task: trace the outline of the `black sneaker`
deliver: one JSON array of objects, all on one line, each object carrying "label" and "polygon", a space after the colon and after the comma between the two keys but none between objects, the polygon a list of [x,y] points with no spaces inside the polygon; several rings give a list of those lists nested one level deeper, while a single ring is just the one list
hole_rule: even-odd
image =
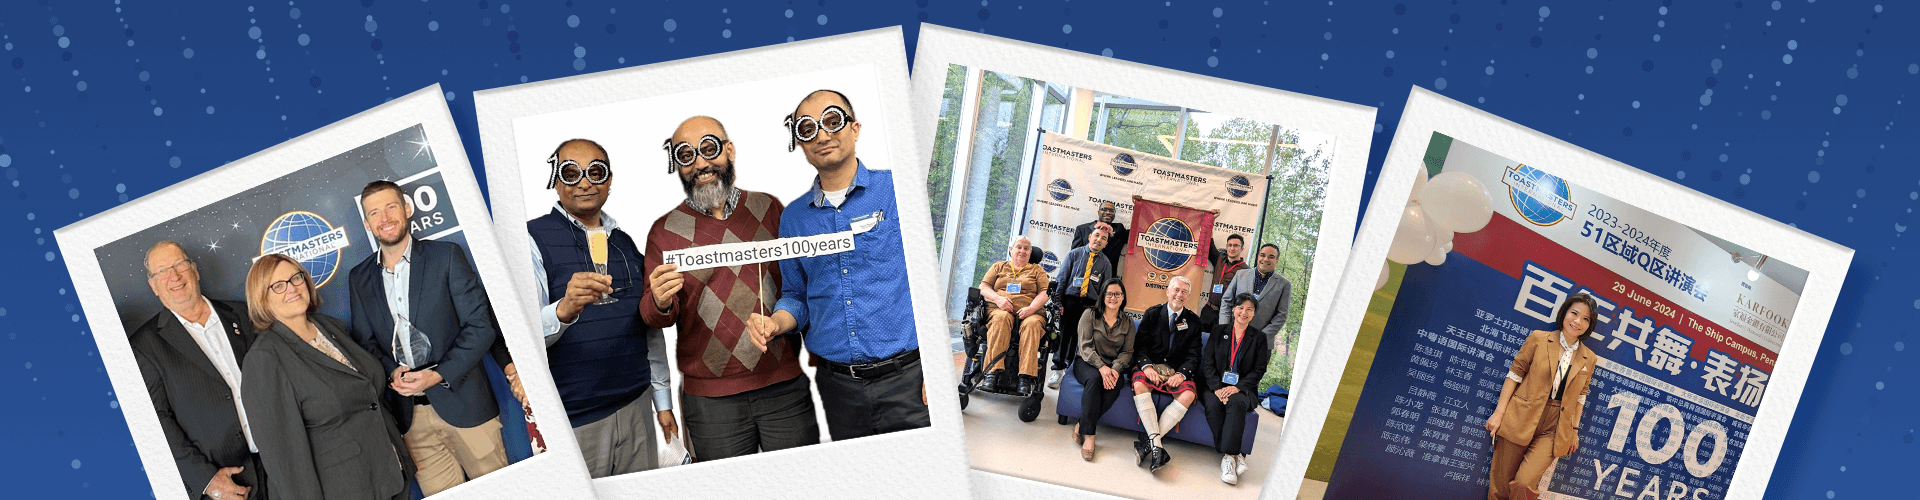
[{"label": "black sneaker", "polygon": [[1148,459],[1152,454],[1151,446],[1146,436],[1142,433],[1141,437],[1136,440],[1133,445],[1137,460],[1137,465],[1144,467],[1148,463]]}]

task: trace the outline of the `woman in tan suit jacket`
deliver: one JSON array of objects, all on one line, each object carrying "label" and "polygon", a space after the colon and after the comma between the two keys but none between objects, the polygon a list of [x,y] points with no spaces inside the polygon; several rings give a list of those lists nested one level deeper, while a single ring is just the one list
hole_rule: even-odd
[{"label": "woman in tan suit jacket", "polygon": [[1516,354],[1492,416],[1486,422],[1485,428],[1496,437],[1487,498],[1494,500],[1512,498],[1531,499],[1539,497],[1537,484],[1555,458],[1571,454],[1578,446],[1578,429],[1597,356],[1581,342],[1591,334],[1597,302],[1589,295],[1582,293],[1568,298],[1561,306],[1555,320],[1556,331],[1533,331]]}]

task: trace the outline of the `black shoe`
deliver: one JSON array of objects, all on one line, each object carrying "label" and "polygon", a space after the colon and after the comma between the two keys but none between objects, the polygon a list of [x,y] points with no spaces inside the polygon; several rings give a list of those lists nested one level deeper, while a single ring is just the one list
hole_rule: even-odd
[{"label": "black shoe", "polygon": [[1148,458],[1152,455],[1150,442],[1143,432],[1142,435],[1132,444],[1136,453],[1137,465],[1144,467],[1148,463]]},{"label": "black shoe", "polygon": [[1017,376],[1018,382],[1018,392],[1023,395],[1031,395],[1036,391],[1038,384],[1037,377],[1030,375],[1026,375],[1022,374]]},{"label": "black shoe", "polygon": [[990,389],[996,388],[998,380],[999,371],[991,371],[986,374],[980,383],[980,387]]},{"label": "black shoe", "polygon": [[1163,447],[1153,447],[1151,451],[1151,463],[1149,468],[1151,472],[1156,472],[1160,470],[1171,462],[1171,456]]}]

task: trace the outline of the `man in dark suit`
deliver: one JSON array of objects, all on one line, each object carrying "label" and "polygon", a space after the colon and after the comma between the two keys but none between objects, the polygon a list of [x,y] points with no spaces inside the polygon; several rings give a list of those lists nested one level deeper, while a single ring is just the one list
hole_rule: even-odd
[{"label": "man in dark suit", "polygon": [[[1134,358],[1138,367],[1132,378],[1133,397],[1144,431],[1134,446],[1140,462],[1149,464],[1152,471],[1157,472],[1169,462],[1171,457],[1162,446],[1162,438],[1181,422],[1197,396],[1195,380],[1199,373],[1201,340],[1208,328],[1191,308],[1184,307],[1192,287],[1191,281],[1183,276],[1173,276],[1168,283],[1165,303],[1147,308],[1143,313],[1135,339]],[[1158,411],[1152,392],[1172,395],[1176,400],[1162,413]]]},{"label": "man in dark suit", "polygon": [[402,397],[391,409],[418,471],[417,477],[423,494],[431,495],[504,467],[507,462],[500,432],[499,410],[482,361],[498,337],[489,302],[463,249],[451,243],[413,239],[409,229],[413,211],[397,183],[376,180],[363,189],[360,202],[366,227],[380,245],[377,251],[349,272],[354,340],[381,362],[390,379],[391,395]]},{"label": "man in dark suit", "polygon": [[150,287],[166,308],[134,331],[128,339],[189,497],[226,500],[267,498],[265,475],[238,397],[242,374],[240,366],[256,335],[242,303],[210,300],[201,295],[197,266],[178,243],[163,240],[149,247],[144,263]]},{"label": "man in dark suit", "polygon": [[1115,221],[1117,213],[1116,205],[1110,201],[1102,201],[1099,207],[1097,220],[1076,226],[1070,248],[1077,248],[1088,245],[1096,224],[1106,224],[1111,230],[1108,236],[1109,242],[1101,252],[1107,259],[1114,271],[1113,275],[1118,276],[1121,265],[1121,253],[1127,241],[1130,233],[1125,225]]}]

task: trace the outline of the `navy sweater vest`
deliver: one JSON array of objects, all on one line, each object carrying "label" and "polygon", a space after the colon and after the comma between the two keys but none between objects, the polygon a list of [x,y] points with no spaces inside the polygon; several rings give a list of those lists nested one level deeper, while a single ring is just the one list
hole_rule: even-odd
[{"label": "navy sweater vest", "polygon": [[[632,238],[623,231],[616,230],[609,236],[608,269],[617,302],[605,305],[587,305],[556,342],[547,348],[550,371],[574,427],[590,424],[610,415],[642,395],[651,383],[646,330],[638,312],[646,285],[643,257]],[[548,280],[546,284],[550,301],[565,296],[566,286],[575,272],[594,272],[585,233],[556,210],[528,222],[528,232],[541,254]]]}]

